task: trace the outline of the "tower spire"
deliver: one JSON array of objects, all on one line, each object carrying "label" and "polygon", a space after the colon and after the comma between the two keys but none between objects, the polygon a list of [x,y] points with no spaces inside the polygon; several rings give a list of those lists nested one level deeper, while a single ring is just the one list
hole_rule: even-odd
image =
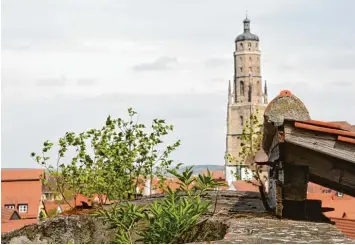
[{"label": "tower spire", "polygon": [[232,94],[231,93],[231,83],[229,79],[228,95]]},{"label": "tower spire", "polygon": [[268,95],[267,86],[267,82],[265,79],[264,90],[264,104],[267,104],[268,102]]},{"label": "tower spire", "polygon": [[244,33],[249,32],[250,32],[250,21],[247,16],[247,15],[246,13],[246,17],[243,22],[244,24]]}]

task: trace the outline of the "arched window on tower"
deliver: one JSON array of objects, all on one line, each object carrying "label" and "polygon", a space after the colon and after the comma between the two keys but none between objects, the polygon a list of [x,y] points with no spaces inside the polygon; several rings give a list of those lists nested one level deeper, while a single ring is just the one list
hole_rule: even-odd
[{"label": "arched window on tower", "polygon": [[252,46],[251,42],[248,42],[248,46],[249,50],[250,50]]},{"label": "arched window on tower", "polygon": [[248,96],[248,102],[251,102],[252,98],[252,87],[253,86],[249,85]]},{"label": "arched window on tower", "polygon": [[250,56],[249,58],[249,62],[251,65],[252,61],[252,58]]},{"label": "arched window on tower", "polygon": [[244,83],[242,80],[240,83],[240,95],[243,96],[244,96]]},{"label": "arched window on tower", "polygon": [[244,43],[240,43],[240,50],[243,50],[244,49],[243,44]]},{"label": "arched window on tower", "polygon": [[240,125],[243,126],[244,124],[243,116],[240,116]]},{"label": "arched window on tower", "polygon": [[258,49],[258,43],[255,44],[256,49]]}]

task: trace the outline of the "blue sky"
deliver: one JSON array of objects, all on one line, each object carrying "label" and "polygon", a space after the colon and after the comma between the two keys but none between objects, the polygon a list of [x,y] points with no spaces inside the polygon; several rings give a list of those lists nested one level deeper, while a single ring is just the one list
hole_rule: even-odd
[{"label": "blue sky", "polygon": [[174,155],[175,160],[188,164],[224,164],[226,111],[228,81],[233,79],[233,53],[235,37],[242,32],[242,23],[247,9],[251,23],[251,31],[259,36],[262,53],[262,78],[268,81],[269,99],[273,98],[283,89],[289,89],[305,103],[313,119],[329,121],[348,121],[355,125],[355,28],[354,1],[302,1],[261,1],[89,1],[35,1],[3,0],[2,5],[2,72],[1,76],[2,82],[2,167],[38,167],[29,157],[30,152],[40,150],[41,143],[47,139],[55,141],[67,131],[82,131],[89,128],[102,126],[108,114],[122,117],[126,116],[126,108],[131,106],[139,112],[141,121],[147,123],[156,117],[163,118],[175,126],[175,131],[167,140],[182,139],[182,145]]}]

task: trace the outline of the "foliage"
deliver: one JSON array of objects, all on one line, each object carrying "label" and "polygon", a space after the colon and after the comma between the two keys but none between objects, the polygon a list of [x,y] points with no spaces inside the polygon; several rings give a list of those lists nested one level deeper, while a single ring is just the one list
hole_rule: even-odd
[{"label": "foliage", "polygon": [[[233,162],[239,165],[245,166],[246,164],[252,170],[253,178],[260,181],[259,168],[256,164],[254,159],[256,154],[260,149],[262,137],[262,130],[263,124],[260,123],[258,109],[255,114],[251,114],[249,119],[245,123],[242,132],[241,136],[237,138],[241,140],[239,154],[239,158],[229,155],[225,156],[229,162]],[[239,173],[234,173],[236,178],[240,179]]]},{"label": "foliage", "polygon": [[[240,165],[247,165],[252,172],[253,178],[257,181],[246,181],[252,184],[258,186],[262,199],[264,205],[267,211],[270,209],[267,203],[266,198],[266,192],[264,183],[267,179],[261,179],[260,173],[262,172],[261,167],[256,164],[255,159],[255,155],[260,149],[263,136],[262,131],[263,125],[260,121],[260,115],[257,109],[256,112],[251,114],[249,120],[246,121],[240,137],[239,138],[241,141],[240,146],[239,157],[239,161],[238,163],[237,158],[230,155],[226,156],[230,162],[235,162]],[[234,173],[236,178],[240,179],[239,173]],[[244,169],[247,175],[247,168]]]},{"label": "foliage", "polygon": [[[120,243],[132,243],[132,232],[139,221],[144,221],[146,228],[136,234],[141,238],[136,240],[145,243],[181,243],[189,241],[190,237],[189,231],[197,224],[201,215],[207,212],[211,205],[210,201],[202,199],[202,195],[208,190],[224,185],[215,181],[209,171],[206,175],[199,175],[197,178],[192,175],[192,168],[186,168],[181,175],[175,170],[169,170],[169,172],[179,179],[179,189],[173,190],[168,187],[163,188],[167,195],[164,199],[156,201],[144,208],[132,208],[133,204],[129,204],[130,208],[126,208],[127,204],[107,210],[102,210],[94,215],[103,217],[115,227],[119,227],[115,242]],[[119,224],[124,222],[129,219],[128,225],[123,226]],[[130,230],[125,227],[135,227]],[[124,218],[129,216],[130,219]]]},{"label": "foliage", "polygon": [[109,221],[112,227],[113,228],[117,228],[117,232],[116,237],[114,242],[121,244],[130,244],[134,241],[132,236],[135,229],[138,221],[144,218],[144,214],[145,212],[143,208],[133,204],[129,203],[126,203],[118,205],[116,204],[109,210],[103,210],[105,209],[100,210],[92,216],[100,216],[105,218],[105,220]]},{"label": "foliage", "polygon": [[202,201],[200,196],[181,196],[176,192],[169,190],[167,197],[160,201],[156,201],[150,205],[149,212],[146,216],[146,220],[148,221],[148,228],[144,230],[140,234],[142,237],[141,241],[145,243],[151,244],[164,243],[162,244],[173,243],[182,243],[186,240],[188,236],[187,232],[193,228],[196,224],[201,215],[207,211],[211,204],[209,201],[203,200]]},{"label": "foliage", "polygon": [[[130,108],[128,110],[129,120],[126,121],[120,118],[114,119],[108,116],[105,125],[100,129],[90,129],[81,133],[67,132],[64,137],[60,138],[58,144],[58,155],[55,167],[49,162],[50,158],[48,154],[53,148],[54,144],[48,140],[43,143],[41,154],[31,153],[31,156],[40,164],[46,168],[48,172],[56,181],[56,187],[51,189],[60,193],[65,201],[70,205],[67,199],[72,199],[79,193],[91,197],[95,194],[99,194],[100,204],[105,204],[108,198],[112,200],[117,199],[123,200],[130,199],[136,195],[136,189],[139,183],[139,178],[156,175],[163,175],[167,168],[170,168],[173,163],[169,158],[170,154],[180,145],[180,141],[177,141],[165,148],[162,147],[162,137],[173,131],[173,126],[166,124],[164,120],[156,119],[153,120],[150,132],[147,132],[145,125],[137,122],[137,113]],[[72,196],[68,198],[64,195],[67,189],[71,190]],[[73,157],[68,157],[71,151],[75,153]],[[43,183],[46,184],[45,178]]]}]

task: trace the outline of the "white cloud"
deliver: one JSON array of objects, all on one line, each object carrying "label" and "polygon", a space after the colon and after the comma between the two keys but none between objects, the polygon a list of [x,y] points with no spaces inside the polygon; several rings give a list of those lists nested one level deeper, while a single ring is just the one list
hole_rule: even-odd
[{"label": "white cloud", "polygon": [[[104,0],[100,1],[82,0],[33,1],[5,0],[2,4],[2,95],[4,124],[2,128],[3,138],[2,144],[5,166],[23,166],[28,164],[27,152],[40,144],[43,139],[54,139],[73,126],[73,130],[95,126],[109,113],[114,112],[120,115],[128,105],[138,104],[139,111],[150,115],[170,118],[179,130],[175,134],[183,136],[185,145],[177,155],[184,159],[192,159],[190,163],[204,163],[223,164],[225,112],[227,96],[228,80],[233,80],[233,63],[234,39],[242,30],[242,22],[248,9],[252,32],[259,35],[262,52],[262,75],[268,82],[270,99],[277,95],[281,89],[290,89],[305,102],[313,118],[323,120],[345,120],[355,123],[352,111],[355,104],[354,60],[355,54],[353,25],[355,18],[351,11],[355,6],[353,1],[280,1],[250,1],[243,3],[235,1],[195,1],[191,2],[141,1],[137,2]],[[43,109],[49,117],[43,117]],[[20,139],[26,139],[24,143],[18,143]],[[19,155],[15,160],[12,155]]]}]

